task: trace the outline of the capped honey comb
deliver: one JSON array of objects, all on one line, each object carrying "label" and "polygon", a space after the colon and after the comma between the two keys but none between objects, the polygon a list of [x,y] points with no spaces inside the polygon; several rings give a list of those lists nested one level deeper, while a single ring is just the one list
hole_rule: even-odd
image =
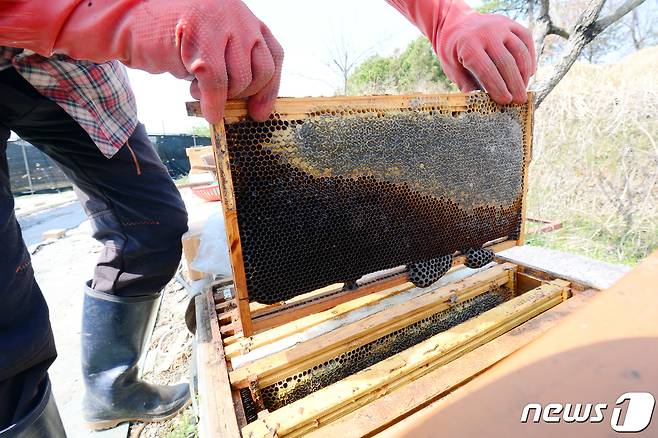
[{"label": "capped honey comb", "polygon": [[527,105],[498,106],[482,93],[463,95],[380,96],[357,99],[318,99],[316,104],[306,99],[304,108],[279,105],[267,121],[258,123],[246,117],[226,117],[220,159],[226,161],[222,178],[231,180],[223,185],[226,208],[235,208],[241,253],[232,249],[232,263],[244,272],[249,300],[272,304],[337,282],[352,283],[367,273],[407,265],[412,280],[419,286],[428,286],[446,271],[455,252],[468,253],[470,266],[478,266],[490,260],[492,255],[479,249],[486,243],[498,239],[516,240],[520,234],[524,188],[524,174],[529,155],[530,109]]}]

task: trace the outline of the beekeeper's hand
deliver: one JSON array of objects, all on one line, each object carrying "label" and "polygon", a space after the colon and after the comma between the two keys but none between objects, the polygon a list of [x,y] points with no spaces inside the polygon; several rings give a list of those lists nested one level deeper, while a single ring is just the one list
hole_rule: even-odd
[{"label": "beekeeper's hand", "polygon": [[522,103],[527,100],[526,89],[530,78],[536,70],[535,50],[531,34],[527,28],[504,16],[492,14],[481,14],[473,10],[461,0],[387,0],[398,9],[428,37],[440,59],[444,72],[464,92],[482,89],[488,92],[494,101],[501,104]]},{"label": "beekeeper's hand", "polygon": [[31,0],[4,3],[0,17],[0,45],[29,49],[46,56],[61,52],[75,59],[99,62],[118,60],[131,67],[154,73],[168,72],[179,78],[191,80],[191,94],[200,100],[203,114],[213,124],[221,119],[227,98],[247,98],[250,115],[259,121],[267,118],[272,110],[279,88],[283,58],[282,48],[265,24],[255,17],[241,0],[83,0]]}]

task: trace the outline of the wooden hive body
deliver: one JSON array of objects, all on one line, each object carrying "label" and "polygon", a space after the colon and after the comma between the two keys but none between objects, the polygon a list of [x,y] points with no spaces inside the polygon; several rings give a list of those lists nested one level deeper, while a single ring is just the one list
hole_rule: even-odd
[{"label": "wooden hive body", "polygon": [[[522,244],[528,169],[532,142],[532,95],[526,105],[498,106],[482,93],[460,94],[279,99],[269,120],[259,123],[249,120],[245,101],[229,101],[223,123],[212,126],[212,131],[234,278],[232,297],[216,288],[197,298],[197,317],[203,341],[200,348],[203,426],[210,436],[297,436],[315,433],[322,437],[327,424],[344,436],[368,435],[405,416],[457,386],[536,337],[569,312],[562,302],[587,286],[544,271],[500,261],[475,270],[462,267],[473,248],[485,247],[497,252]],[[448,255],[452,271],[428,287],[418,287],[411,271]],[[348,430],[361,412],[378,420]],[[509,335],[530,320],[543,321],[537,329]],[[199,116],[199,106],[191,103],[187,111]],[[385,415],[376,410],[390,396]],[[412,401],[405,403],[395,396],[406,397],[415,391]],[[579,306],[588,298],[585,293],[572,303]]]}]

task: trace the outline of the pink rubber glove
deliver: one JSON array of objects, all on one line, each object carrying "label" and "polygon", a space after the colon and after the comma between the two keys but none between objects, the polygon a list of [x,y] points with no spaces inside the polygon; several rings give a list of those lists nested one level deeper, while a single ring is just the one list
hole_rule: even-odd
[{"label": "pink rubber glove", "polygon": [[536,71],[535,50],[530,31],[516,22],[501,15],[481,14],[473,10],[461,0],[387,0],[423,32],[430,40],[441,61],[444,72],[464,93],[484,88],[498,104],[523,103],[527,100],[526,89],[530,78]]},{"label": "pink rubber glove", "polygon": [[0,45],[29,49],[46,57],[58,52],[74,59],[100,62],[119,60],[128,66],[154,73],[168,72],[179,78],[192,79],[191,94],[201,100],[202,113],[210,123],[220,122],[227,98],[249,98],[248,105],[250,114],[254,119],[263,120],[269,116],[278,93],[283,57],[283,50],[266,25],[256,18],[241,0],[0,0]]}]

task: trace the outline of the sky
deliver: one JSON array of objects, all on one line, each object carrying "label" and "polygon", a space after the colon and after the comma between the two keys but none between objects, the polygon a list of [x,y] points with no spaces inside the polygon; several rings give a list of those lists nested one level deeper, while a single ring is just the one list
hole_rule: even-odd
[{"label": "sky", "polygon": [[[366,57],[376,53],[387,55],[393,53],[395,49],[402,49],[412,40],[420,35],[419,31],[392,7],[383,0],[245,0],[247,4],[257,17],[267,24],[284,49],[285,55],[280,96],[312,96],[333,95],[341,83],[340,77],[327,66],[333,50],[343,46],[356,56]],[[139,118],[146,126],[149,133],[188,133],[195,126],[202,126],[206,123],[202,119],[187,117],[184,102],[192,100],[189,94],[189,83],[174,78],[168,74],[154,75],[135,70],[129,70],[129,76],[137,101]]]}]

